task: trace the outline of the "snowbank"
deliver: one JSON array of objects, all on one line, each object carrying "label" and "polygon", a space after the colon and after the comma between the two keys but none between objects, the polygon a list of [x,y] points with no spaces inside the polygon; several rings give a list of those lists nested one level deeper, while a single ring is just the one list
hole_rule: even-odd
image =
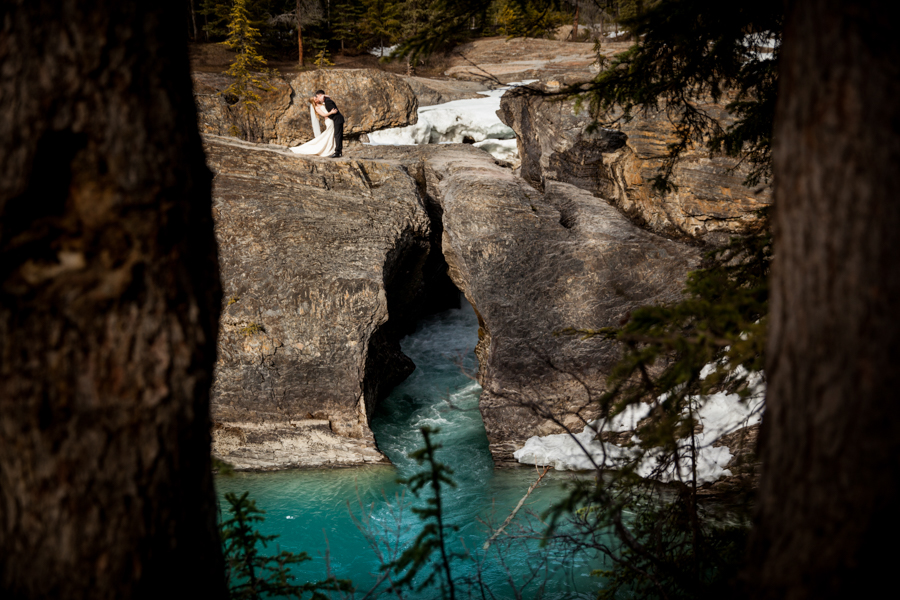
[{"label": "snowbank", "polygon": [[500,121],[496,114],[500,107],[500,98],[511,87],[529,84],[536,80],[513,83],[498,89],[479,93],[486,97],[460,100],[430,106],[418,107],[418,123],[405,127],[384,130],[368,134],[369,142],[374,145],[403,145],[445,143],[461,143],[468,138],[497,158],[503,160],[512,161],[518,156],[514,131]]},{"label": "snowbank", "polygon": [[774,52],[780,43],[780,39],[768,32],[749,34],[744,37],[741,43],[745,49],[745,53],[748,58],[752,58],[758,61],[764,61],[774,59]]},{"label": "snowbank", "polygon": [[474,146],[482,149],[491,154],[495,158],[511,162],[515,162],[518,158],[518,151],[517,142],[514,137],[513,139],[487,139],[483,141],[475,143]]},{"label": "snowbank", "polygon": [[368,50],[368,53],[379,57],[385,56],[386,57],[390,55],[399,45],[391,45],[393,46],[379,47],[375,47]]},{"label": "snowbank", "polygon": [[[573,435],[561,434],[530,438],[513,456],[522,464],[551,465],[558,470],[616,469],[635,457],[634,450],[599,440],[597,431],[620,432],[634,430],[638,422],[650,412],[650,406],[642,404],[633,406],[606,422],[598,421],[592,422],[581,432]],[[766,386],[760,374],[754,373],[749,378],[751,397],[743,402],[737,394],[717,393],[702,399],[694,397],[700,407],[696,415],[703,427],[703,432],[694,436],[698,450],[698,483],[712,482],[732,473],[724,467],[733,457],[727,447],[712,447],[713,443],[724,435],[761,421]],[[657,478],[662,481],[690,480],[690,460],[687,451],[677,464],[669,464]],[[659,454],[647,453],[636,472],[643,477],[649,477],[657,467]],[[689,438],[680,441],[681,448],[688,450],[691,443]],[[705,378],[714,369],[709,364],[700,375]]]}]

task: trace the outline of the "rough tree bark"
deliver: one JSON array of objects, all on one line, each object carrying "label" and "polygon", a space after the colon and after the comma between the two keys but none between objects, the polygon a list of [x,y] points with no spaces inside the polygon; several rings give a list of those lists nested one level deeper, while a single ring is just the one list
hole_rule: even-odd
[{"label": "rough tree bark", "polygon": [[763,471],[759,493],[759,517],[751,546],[752,580],[761,586],[757,596],[795,599],[864,597],[893,588],[893,562],[900,533],[900,412],[895,402],[900,394],[900,233],[900,102],[900,39],[890,18],[892,1],[799,0],[790,2],[781,61],[779,102],[775,130],[774,172],[776,201],[774,270],[767,363],[769,386],[761,450]]},{"label": "rough tree bark", "polygon": [[211,215],[210,180],[197,130],[180,2],[14,0],[4,3],[0,25],[0,365],[0,595],[4,598],[204,598],[225,596],[210,466],[208,402],[221,297]]}]

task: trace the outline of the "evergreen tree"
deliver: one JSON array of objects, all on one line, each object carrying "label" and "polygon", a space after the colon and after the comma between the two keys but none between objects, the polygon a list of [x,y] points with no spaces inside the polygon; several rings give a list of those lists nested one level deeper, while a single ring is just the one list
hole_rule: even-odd
[{"label": "evergreen tree", "polygon": [[365,12],[365,8],[359,0],[348,0],[336,5],[332,22],[334,36],[341,41],[341,51],[348,49],[358,50],[363,40],[363,16]]},{"label": "evergreen tree", "polygon": [[[634,15],[621,19],[639,40],[632,48],[609,61],[601,60],[603,69],[587,88],[573,86],[566,91],[585,97],[595,118],[606,125],[630,118],[640,110],[664,110],[675,126],[676,141],[670,144],[668,156],[663,168],[653,182],[662,191],[672,189],[671,177],[674,166],[681,154],[693,144],[704,144],[712,151],[722,151],[745,160],[753,167],[747,179],[747,185],[756,185],[771,174],[771,133],[773,127],[780,39],[783,23],[783,10],[780,0],[744,1],[737,5],[716,0],[661,0],[651,5],[620,3],[624,14]],[[700,108],[700,100],[724,101],[728,110],[737,117],[734,124],[724,127],[717,119]],[[759,47],[772,46],[772,54],[760,54]]]},{"label": "evergreen tree", "polygon": [[[398,4],[401,23],[397,37],[398,41],[414,38],[422,31],[427,30],[440,16],[441,4],[433,0],[403,0]],[[414,58],[412,52],[403,55],[395,50],[390,58],[398,58],[402,56],[406,60],[407,70],[407,75],[415,75],[415,65],[422,61],[418,57]]]},{"label": "evergreen tree", "polygon": [[492,20],[499,34],[514,37],[544,37],[554,35],[557,29],[569,20],[568,15],[560,10],[556,3],[537,0],[495,0],[491,8]]},{"label": "evergreen tree", "polygon": [[324,599],[323,591],[353,592],[352,582],[331,577],[323,581],[294,584],[289,567],[312,559],[304,552],[297,554],[284,550],[274,555],[268,555],[263,552],[269,543],[277,539],[276,535],[265,536],[259,533],[257,525],[264,520],[264,511],[257,508],[254,500],[248,498],[249,493],[245,492],[240,497],[233,493],[227,493],[224,498],[228,504],[229,517],[220,524],[221,535],[226,565],[226,575],[231,599],[252,600],[267,597],[293,597],[299,599],[309,592],[311,599]]},{"label": "evergreen tree", "polygon": [[[653,306],[637,309],[623,327],[569,332],[587,337],[601,335],[620,341],[625,349],[624,355],[607,380],[608,388],[598,399],[604,421],[640,402],[651,406],[651,418],[639,424],[628,459],[621,462],[615,474],[607,474],[595,484],[580,484],[554,514],[556,520],[575,516],[570,521],[582,535],[570,536],[576,545],[609,555],[613,566],[599,574],[606,578],[604,597],[613,598],[621,591],[644,597],[692,598],[717,598],[739,570],[749,529],[749,504],[734,504],[730,526],[705,517],[699,501],[697,475],[697,413],[709,393],[726,390],[749,396],[751,382],[763,369],[769,277],[772,253],[770,236],[765,232],[739,239],[706,255],[702,268],[690,274],[683,301],[671,306]],[[655,481],[672,466],[686,463],[691,466],[666,489]],[[654,474],[645,480],[635,474],[650,459],[655,462]],[[611,530],[620,543],[611,546],[606,537]],[[709,365],[717,365],[708,375]]]},{"label": "evergreen tree", "polygon": [[455,586],[452,574],[451,561],[458,556],[447,549],[447,532],[457,530],[455,526],[445,524],[444,519],[442,499],[442,490],[443,486],[456,487],[452,478],[453,470],[436,459],[436,451],[443,446],[432,441],[432,435],[438,434],[440,430],[426,426],[420,429],[424,440],[424,447],[409,454],[420,466],[424,465],[426,469],[409,478],[398,481],[409,486],[410,491],[417,496],[425,487],[430,487],[434,496],[427,499],[425,508],[412,508],[424,523],[423,528],[412,545],[401,554],[399,558],[383,567],[403,576],[394,583],[397,589],[413,585],[415,577],[430,563],[432,567],[426,578],[414,588],[419,591],[437,582],[440,586],[442,598],[455,599]]},{"label": "evergreen tree", "polygon": [[[295,20],[297,0],[245,0],[244,5],[250,25],[259,32],[258,41],[259,46],[268,52],[286,50],[292,50],[296,47],[297,37],[289,32],[288,28],[296,30]],[[202,0],[199,13],[204,16],[206,23],[204,30],[209,40],[220,41],[227,39],[230,34],[229,25],[232,19],[231,15],[234,7],[234,0]],[[311,5],[316,4],[319,0],[308,0]]]},{"label": "evergreen tree", "polygon": [[228,38],[222,44],[236,52],[234,61],[225,73],[235,79],[221,94],[235,96],[242,104],[245,114],[249,119],[249,113],[257,109],[260,99],[258,91],[270,89],[265,77],[258,73],[266,68],[266,61],[259,54],[257,50],[260,34],[258,29],[252,26],[247,8],[247,0],[235,0],[231,10],[228,28]]},{"label": "evergreen tree", "polygon": [[362,0],[365,10],[363,17],[363,31],[370,44],[377,44],[381,51],[380,57],[384,58],[384,48],[394,43],[401,28],[400,15],[400,3],[392,0]]},{"label": "evergreen tree", "polygon": [[302,31],[304,27],[320,22],[326,17],[320,0],[292,0],[293,4],[288,6],[293,10],[277,15],[270,20],[274,24],[289,24],[296,29],[297,35],[298,63],[302,68],[304,61],[304,50],[303,35]]},{"label": "evergreen tree", "polygon": [[204,28],[207,38],[221,39],[228,34],[228,26],[232,5],[231,0],[202,0],[199,11],[197,11],[205,17],[206,23]]}]

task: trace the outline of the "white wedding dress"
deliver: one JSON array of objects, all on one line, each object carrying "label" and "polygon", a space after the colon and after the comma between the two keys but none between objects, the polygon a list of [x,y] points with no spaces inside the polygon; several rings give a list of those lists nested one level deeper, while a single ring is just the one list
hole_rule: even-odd
[{"label": "white wedding dress", "polygon": [[311,140],[299,146],[289,148],[289,150],[297,154],[310,155],[329,157],[334,154],[336,146],[334,136],[334,122],[329,118],[325,117],[325,130],[318,134],[318,121],[311,109],[311,117],[313,124],[313,128],[317,135]]}]

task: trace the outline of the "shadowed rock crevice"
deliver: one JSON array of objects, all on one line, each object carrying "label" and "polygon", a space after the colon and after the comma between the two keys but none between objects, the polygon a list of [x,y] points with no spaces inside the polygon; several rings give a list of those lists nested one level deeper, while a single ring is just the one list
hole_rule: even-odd
[{"label": "shadowed rock crevice", "polygon": [[414,371],[416,364],[400,350],[400,339],[414,331],[417,323],[425,316],[460,306],[461,293],[448,274],[448,266],[442,252],[441,241],[443,231],[442,210],[438,201],[429,195],[422,160],[405,165],[406,170],[416,183],[416,191],[429,219],[429,235],[425,239],[412,232],[399,238],[394,247],[387,255],[383,268],[387,304],[390,317],[372,336],[367,354],[364,378],[365,402],[367,418],[371,419],[378,402],[382,400]]},{"label": "shadowed rock crevice", "polygon": [[[389,317],[374,333],[370,339],[366,359],[363,385],[367,419],[371,419],[378,402],[386,397],[394,387],[406,379],[417,368],[410,358],[403,354],[400,347],[400,339],[413,331],[418,321],[425,316],[459,304],[459,293],[446,275],[446,264],[440,252],[435,252],[433,245],[433,229],[427,238],[414,231],[401,236],[387,255],[382,270]],[[431,227],[435,227],[435,222],[430,220]]]}]

